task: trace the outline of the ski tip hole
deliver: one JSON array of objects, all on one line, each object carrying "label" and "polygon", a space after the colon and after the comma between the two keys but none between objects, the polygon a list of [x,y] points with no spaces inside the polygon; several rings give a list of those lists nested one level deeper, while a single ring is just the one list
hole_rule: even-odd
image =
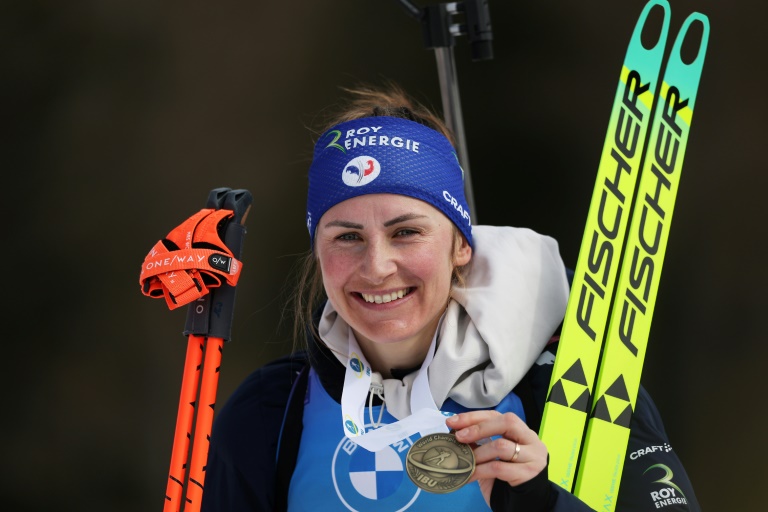
[{"label": "ski tip hole", "polygon": [[650,10],[643,26],[640,38],[643,47],[647,50],[651,50],[657,47],[661,40],[667,12],[665,8],[660,4],[656,4]]},{"label": "ski tip hole", "polygon": [[702,43],[704,36],[704,24],[701,19],[696,19],[691,22],[686,33],[680,49],[680,60],[686,65],[691,65],[697,60],[702,47]]}]

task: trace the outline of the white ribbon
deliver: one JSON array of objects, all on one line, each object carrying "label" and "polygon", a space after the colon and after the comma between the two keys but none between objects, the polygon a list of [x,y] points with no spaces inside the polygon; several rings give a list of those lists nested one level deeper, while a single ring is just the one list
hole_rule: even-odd
[{"label": "white ribbon", "polygon": [[416,433],[421,433],[422,436],[439,432],[445,433],[449,431],[445,423],[445,416],[438,410],[431,393],[428,378],[428,369],[435,352],[437,331],[433,337],[428,353],[414,380],[410,397],[411,415],[403,419],[377,429],[365,430],[364,412],[367,394],[371,388],[371,368],[364,356],[350,327],[348,336],[349,342],[348,359],[342,396],[342,419],[344,431],[347,437],[360,446],[372,452],[379,451]]}]

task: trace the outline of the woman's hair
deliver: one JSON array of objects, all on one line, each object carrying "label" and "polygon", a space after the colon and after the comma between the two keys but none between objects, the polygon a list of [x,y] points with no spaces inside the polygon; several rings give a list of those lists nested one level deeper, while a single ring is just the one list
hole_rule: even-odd
[{"label": "woman's hair", "polygon": [[392,82],[387,82],[385,86],[378,88],[366,85],[362,85],[354,88],[341,88],[350,96],[337,112],[331,114],[320,132],[323,133],[334,126],[349,121],[369,117],[385,116],[401,118],[416,122],[437,131],[447,138],[451,144],[455,145],[454,137],[441,118],[432,111],[411,97],[398,85]]},{"label": "woman's hair", "polygon": [[[416,122],[441,133],[454,145],[454,139],[450,131],[440,117],[405,93],[401,87],[394,83],[390,82],[379,88],[364,85],[349,89],[342,88],[350,96],[336,112],[330,114],[319,132],[321,134],[334,126],[347,121],[369,117],[385,116],[401,118]],[[317,336],[317,327],[312,320],[313,315],[326,299],[322,278],[315,253],[311,249],[300,259],[295,291],[292,300],[294,319],[294,350],[305,347],[308,334]],[[455,255],[463,236],[454,224],[454,239],[452,251]],[[454,269],[453,282],[460,284],[464,284],[460,268]]]}]

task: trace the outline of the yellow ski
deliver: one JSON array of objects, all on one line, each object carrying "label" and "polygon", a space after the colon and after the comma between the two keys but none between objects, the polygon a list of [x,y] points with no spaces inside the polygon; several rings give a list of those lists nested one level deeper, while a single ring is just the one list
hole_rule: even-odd
[{"label": "yellow ski", "polygon": [[[588,425],[575,488],[576,495],[596,510],[612,511],[615,507],[629,436],[629,422],[634,411],[670,227],[701,74],[709,36],[708,17],[694,12],[685,21],[671,49],[655,110],[625,249],[597,380],[594,402]],[[686,64],[681,55],[682,44],[695,22],[703,28],[696,59]]]},{"label": "yellow ski", "polygon": [[[669,5],[667,0],[652,0],[646,5],[637,22],[628,47],[620,77],[609,122],[578,260],[576,267],[549,390],[539,434],[550,452],[549,479],[572,492],[586,424],[592,403],[593,390],[631,208],[651,119],[651,114],[664,54],[669,24]],[[651,48],[645,48],[640,38],[653,7],[663,11],[662,27],[657,43]]]}]

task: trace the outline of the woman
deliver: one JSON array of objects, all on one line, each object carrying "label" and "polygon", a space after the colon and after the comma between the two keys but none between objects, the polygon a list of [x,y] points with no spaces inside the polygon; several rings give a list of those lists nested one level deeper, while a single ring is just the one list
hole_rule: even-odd
[{"label": "woman", "polygon": [[[537,434],[556,348],[555,336],[565,310],[569,290],[566,273],[555,240],[521,228],[472,226],[463,191],[463,174],[446,129],[438,118],[395,87],[385,90],[356,90],[348,107],[317,140],[309,177],[307,224],[311,247],[297,299],[297,339],[308,339],[304,350],[257,370],[236,391],[216,419],[210,450],[202,510],[590,510],[584,503],[547,479],[548,451]],[[632,424],[629,452],[623,474],[618,510],[658,510],[659,485],[669,484],[686,499],[662,504],[668,510],[698,509],[690,483],[673,450],[645,450],[646,446],[669,446],[654,405],[642,389]],[[463,455],[446,445],[426,447],[430,434],[450,431],[472,451]],[[670,476],[652,481],[642,473],[653,464],[664,464]],[[418,472],[439,466],[447,471]]]}]

